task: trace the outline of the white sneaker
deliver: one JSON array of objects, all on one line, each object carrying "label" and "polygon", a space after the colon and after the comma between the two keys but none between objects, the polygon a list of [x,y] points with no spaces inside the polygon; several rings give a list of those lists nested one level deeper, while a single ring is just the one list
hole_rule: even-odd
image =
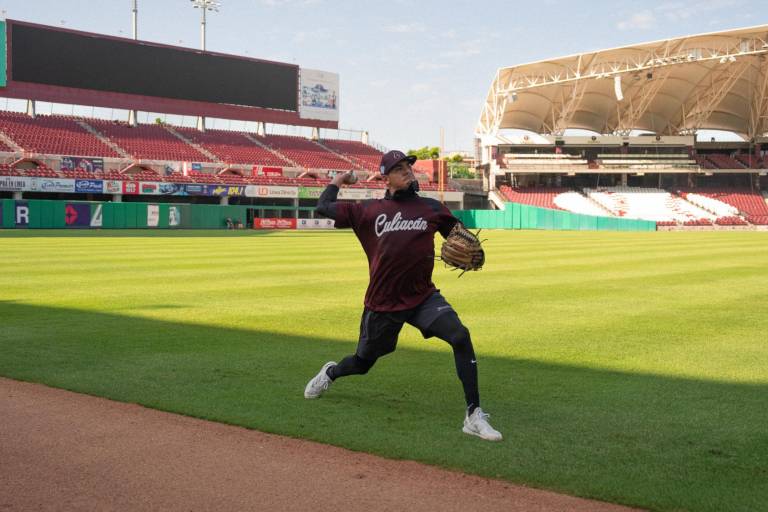
[{"label": "white sneaker", "polygon": [[336,365],[337,363],[333,361],[329,361],[323,366],[318,374],[310,380],[306,386],[304,393],[304,397],[307,399],[312,399],[320,397],[328,388],[333,381],[328,377],[326,372],[328,368]]},{"label": "white sneaker", "polygon": [[487,420],[490,416],[479,407],[474,410],[472,414],[466,417],[464,421],[463,432],[468,434],[477,436],[485,440],[494,441],[502,441],[502,434],[491,427]]}]

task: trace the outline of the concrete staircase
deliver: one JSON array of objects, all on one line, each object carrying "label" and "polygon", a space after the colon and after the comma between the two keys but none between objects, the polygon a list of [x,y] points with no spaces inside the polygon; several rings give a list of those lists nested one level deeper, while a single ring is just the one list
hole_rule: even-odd
[{"label": "concrete staircase", "polygon": [[506,206],[506,201],[501,193],[496,189],[491,189],[488,194],[488,199],[491,204],[498,210],[505,210]]},{"label": "concrete staircase", "polygon": [[20,146],[12,139],[0,130],[0,141],[4,142],[4,143],[15,151],[19,152],[23,152],[25,150]]},{"label": "concrete staircase", "polygon": [[277,157],[289,163],[292,167],[299,168],[303,168],[303,167],[290,159],[286,156],[258,140],[257,138],[247,133],[242,133],[246,138],[256,145],[268,151]]},{"label": "concrete staircase", "polygon": [[76,123],[84,129],[93,135],[120,155],[124,158],[129,159],[133,158],[131,155],[119,146],[102,134],[96,129],[90,125],[86,121],[80,120],[76,120]]},{"label": "concrete staircase", "polygon": [[182,134],[175,130],[172,126],[163,124],[163,128],[167,131],[190,146],[194,148],[201,153],[210,159],[210,161],[217,163],[223,163],[218,157],[200,145],[194,142],[186,137]]}]

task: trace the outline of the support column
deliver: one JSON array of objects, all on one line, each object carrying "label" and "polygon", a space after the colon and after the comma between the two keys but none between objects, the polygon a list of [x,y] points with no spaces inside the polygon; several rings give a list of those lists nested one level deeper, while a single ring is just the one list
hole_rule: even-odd
[{"label": "support column", "polygon": [[266,131],[265,124],[264,122],[258,122],[256,128],[256,134],[259,136],[264,136],[266,135]]},{"label": "support column", "polygon": [[200,115],[197,119],[197,127],[196,125],[197,130],[201,132],[205,132],[205,117]]},{"label": "support column", "polygon": [[220,205],[225,206],[229,205],[229,197],[227,196],[221,196],[220,199]]},{"label": "support column", "polygon": [[113,194],[112,197],[112,202],[119,203],[123,202],[122,201],[122,194]]},{"label": "support column", "polygon": [[35,100],[28,99],[27,101],[26,114],[31,117],[34,118],[36,117],[36,104]]},{"label": "support column", "polygon": [[138,123],[137,120],[137,111],[135,110],[129,110],[128,124],[132,127],[136,127]]},{"label": "support column", "polygon": [[313,127],[312,130],[312,132],[311,139],[315,141],[318,140],[319,140],[319,130],[317,127]]},{"label": "support column", "polygon": [[367,131],[363,131],[361,135],[361,141],[362,143],[367,145],[369,142],[369,132]]},{"label": "support column", "polygon": [[13,200],[22,200],[23,198],[23,193],[20,191],[16,191],[14,192],[13,193],[13,197],[12,195]]}]

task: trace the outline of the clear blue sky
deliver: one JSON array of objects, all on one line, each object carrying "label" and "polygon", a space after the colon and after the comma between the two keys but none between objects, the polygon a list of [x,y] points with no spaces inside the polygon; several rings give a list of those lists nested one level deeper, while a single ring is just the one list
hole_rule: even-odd
[{"label": "clear blue sky", "polygon": [[[473,131],[496,68],[541,59],[671,37],[768,23],[767,3],[755,0],[569,1],[542,0],[532,1],[338,0],[222,0],[221,12],[209,14],[207,38],[208,50],[294,63],[302,67],[339,72],[341,83],[341,128],[369,130],[372,140],[390,148],[407,148],[439,144],[440,127],[445,129],[445,148],[471,150]],[[131,0],[0,0],[2,17],[119,36],[131,36]],[[139,39],[197,48],[200,44],[199,11],[187,0],[139,0]]]}]

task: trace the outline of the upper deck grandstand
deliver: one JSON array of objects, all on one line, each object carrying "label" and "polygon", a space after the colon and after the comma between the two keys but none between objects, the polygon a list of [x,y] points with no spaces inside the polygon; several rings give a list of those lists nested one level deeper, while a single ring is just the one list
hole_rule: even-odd
[{"label": "upper deck grandstand", "polygon": [[[765,224],[766,205],[761,191],[767,187],[768,147],[768,25],[689,36],[574,55],[498,69],[493,80],[476,129],[481,160],[489,186],[489,198],[499,208],[507,200],[574,211],[655,220],[662,225]],[[757,200],[748,202],[758,211],[734,204],[731,193],[710,192],[737,189]],[[699,205],[687,199],[696,188],[709,190],[708,200]],[[723,142],[702,134],[709,130],[730,132],[735,140]]]}]

